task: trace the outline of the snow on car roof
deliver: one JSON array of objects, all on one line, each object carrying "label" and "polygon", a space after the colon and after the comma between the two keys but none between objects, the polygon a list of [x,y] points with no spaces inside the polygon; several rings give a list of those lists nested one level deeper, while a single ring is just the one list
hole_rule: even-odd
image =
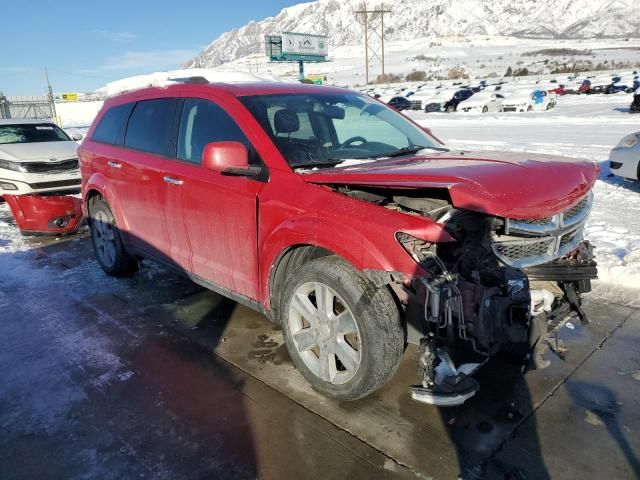
[{"label": "snow on car roof", "polygon": [[182,83],[186,79],[192,77],[203,77],[211,83],[225,83],[229,84],[240,83],[274,82],[283,83],[289,83],[269,74],[257,74],[241,71],[222,69],[195,68],[193,69],[182,69],[163,72],[156,72],[149,74],[133,76],[111,82],[106,85],[103,89],[107,96],[113,96],[124,92],[136,90],[149,87],[161,87],[177,83]]}]

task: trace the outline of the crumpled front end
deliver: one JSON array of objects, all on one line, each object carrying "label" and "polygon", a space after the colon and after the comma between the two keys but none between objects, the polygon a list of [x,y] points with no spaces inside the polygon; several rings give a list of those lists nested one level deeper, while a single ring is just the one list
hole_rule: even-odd
[{"label": "crumpled front end", "polygon": [[597,278],[597,267],[591,246],[583,238],[583,232],[593,201],[593,195],[589,190],[572,201],[564,199],[555,202],[562,210],[546,217],[524,218],[517,216],[521,210],[510,208],[503,211],[516,212],[511,218],[455,206],[445,189],[413,190],[359,186],[355,188],[337,186],[336,191],[354,198],[374,203],[398,213],[424,217],[442,226],[449,236],[448,241],[426,240],[414,232],[396,232],[396,239],[416,264],[415,273],[403,272],[385,276],[366,272],[378,284],[389,284],[404,309],[408,342],[418,345],[422,382],[411,390],[414,400],[442,406],[458,405],[474,395],[480,387],[471,375],[496,353],[506,350],[522,361],[524,369],[545,367],[543,355],[548,349],[547,335],[566,320],[575,317],[586,323],[589,319],[581,306],[581,295],[591,290],[591,280]]},{"label": "crumpled front end", "polygon": [[526,369],[546,367],[542,356],[548,349],[547,334],[572,315],[587,324],[589,318],[581,306],[580,295],[591,290],[590,280],[597,278],[597,268],[591,246],[583,238],[583,229],[592,204],[591,192],[570,208],[550,217],[534,219],[503,218],[452,208],[438,219],[458,241],[434,245],[405,235],[399,239],[405,248],[430,276],[413,280],[406,308],[407,323],[419,337],[420,365],[423,373],[422,384],[411,389],[414,400],[442,406],[459,405],[478,392],[479,384],[470,376],[493,355],[506,350],[520,356]]}]

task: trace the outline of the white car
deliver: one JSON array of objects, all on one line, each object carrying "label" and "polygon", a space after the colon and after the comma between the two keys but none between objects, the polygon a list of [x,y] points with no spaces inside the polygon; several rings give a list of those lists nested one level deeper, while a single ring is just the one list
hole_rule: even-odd
[{"label": "white car", "polygon": [[484,113],[491,112],[497,112],[501,110],[502,104],[505,98],[503,94],[496,92],[490,92],[484,91],[474,95],[466,100],[462,101],[457,108],[458,111],[467,112],[480,112]]},{"label": "white car", "polygon": [[640,131],[626,136],[611,150],[609,158],[609,164],[611,172],[615,175],[634,180],[640,180]]},{"label": "white car", "polygon": [[533,90],[525,89],[525,90],[516,90],[503,101],[501,111],[506,112],[517,112],[540,111],[549,110],[555,107],[556,101],[556,95],[547,93],[546,91],[538,89]]},{"label": "white car", "polygon": [[4,194],[18,195],[51,192],[79,192],[81,182],[77,152],[78,145],[75,140],[80,140],[83,136],[75,134],[72,138],[56,125],[45,120],[11,119],[0,119],[0,197]]}]

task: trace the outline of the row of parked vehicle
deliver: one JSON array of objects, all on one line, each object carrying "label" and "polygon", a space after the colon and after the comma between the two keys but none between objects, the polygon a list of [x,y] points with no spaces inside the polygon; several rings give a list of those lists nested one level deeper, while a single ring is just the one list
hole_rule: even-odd
[{"label": "row of parked vehicle", "polygon": [[557,100],[557,94],[543,89],[530,86],[523,86],[517,89],[499,84],[485,87],[476,91],[470,87],[440,88],[418,91],[408,96],[396,95],[389,98],[380,97],[380,99],[398,110],[423,110],[428,113],[433,112],[454,112],[458,111],[487,113],[492,112],[523,112],[537,110],[549,110],[555,107]]},{"label": "row of parked vehicle", "polygon": [[640,88],[640,77],[636,71],[619,75],[608,75],[591,78],[568,77],[546,81],[509,83],[505,81],[501,81],[489,84],[485,80],[466,85],[455,83],[450,87],[443,86],[419,85],[414,89],[403,87],[394,90],[389,93],[372,88],[365,90],[364,92],[379,99],[398,110],[423,110],[427,112],[453,112],[457,111],[470,112],[522,112],[538,110],[549,110],[555,107],[559,96],[570,94],[611,94],[621,92],[632,93]]}]

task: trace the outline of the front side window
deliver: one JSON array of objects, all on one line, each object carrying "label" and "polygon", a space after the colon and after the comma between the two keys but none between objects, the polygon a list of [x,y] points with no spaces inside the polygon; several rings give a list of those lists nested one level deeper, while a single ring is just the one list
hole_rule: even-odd
[{"label": "front side window", "polygon": [[354,93],[340,93],[334,94],[305,94],[264,95],[241,97],[240,99],[272,139],[283,156],[292,168],[325,167],[335,166],[349,159],[369,159],[374,160],[413,153],[422,149],[442,150],[442,146],[432,137],[397,112],[366,96]]},{"label": "front side window", "polygon": [[68,141],[72,140],[60,128],[53,124],[49,123],[42,123],[40,124],[10,124],[0,125],[0,144],[35,143],[45,142]]},{"label": "front side window", "polygon": [[202,159],[202,154],[205,146],[209,143],[223,141],[237,141],[246,145],[250,149],[249,142],[235,121],[219,106],[209,101],[200,99],[186,99],[182,111],[178,137],[178,144],[177,157],[183,160],[199,164]]},{"label": "front side window", "polygon": [[169,98],[146,100],[137,103],[132,112],[128,123],[124,142],[126,146],[131,148],[161,155],[168,156],[171,137],[171,131],[177,100]]}]

